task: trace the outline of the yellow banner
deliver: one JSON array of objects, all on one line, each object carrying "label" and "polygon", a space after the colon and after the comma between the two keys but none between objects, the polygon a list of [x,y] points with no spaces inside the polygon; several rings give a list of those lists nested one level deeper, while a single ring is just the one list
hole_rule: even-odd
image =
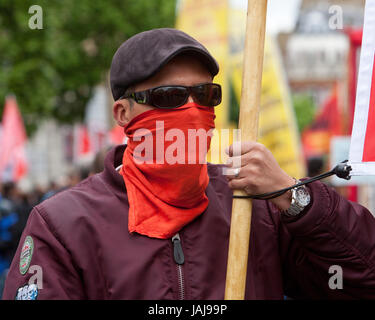
[{"label": "yellow banner", "polygon": [[227,119],[228,105],[228,87],[226,82],[228,78],[227,73],[226,63],[228,55],[228,28],[227,17],[228,7],[227,0],[181,0],[179,3],[179,10],[176,23],[176,28],[185,32],[203,44],[215,58],[220,66],[220,70],[214,81],[222,85],[223,93],[223,100],[220,106],[215,108],[216,119],[215,121],[217,129],[228,127]]},{"label": "yellow banner", "polygon": [[[237,133],[230,130],[237,127],[238,107],[237,103],[240,99],[242,84],[242,68],[246,21],[246,9],[231,8],[226,0],[180,0],[176,28],[184,31],[202,43],[217,60],[220,67],[220,72],[214,81],[220,83],[223,88],[223,101],[221,105],[215,108],[217,130],[213,139],[210,161],[215,163],[224,162],[223,148],[233,141],[233,137]],[[271,151],[282,168],[290,175],[296,178],[304,177],[306,170],[302,156],[300,140],[291,101],[276,44],[272,38],[266,38],[265,55],[262,88],[262,102],[260,110],[259,127],[259,136],[258,141],[266,146]]]},{"label": "yellow banner", "polygon": [[[259,119],[259,128],[258,141],[266,146],[273,154],[281,167],[290,175],[296,178],[304,177],[306,173],[305,163],[303,159],[301,144],[291,100],[276,41],[270,37],[266,37],[264,63],[262,83],[262,92]],[[230,30],[230,69],[231,84],[237,101],[240,101],[242,82],[242,74],[243,54],[246,25],[246,12],[242,9],[231,9],[229,22]]]},{"label": "yellow banner", "polygon": [[304,177],[306,173],[305,163],[303,159],[301,143],[291,99],[282,67],[281,60],[276,41],[272,38],[266,39],[265,54],[265,61],[263,73],[262,90],[262,95],[259,124],[259,141],[269,148],[277,160],[280,166],[290,175],[298,179]]},{"label": "yellow banner", "polygon": [[[211,152],[208,157],[208,161],[215,163],[221,163],[226,161],[223,150],[229,143],[221,144],[221,130],[230,128],[229,117],[229,88],[228,84],[229,76],[227,67],[228,57],[228,11],[229,9],[227,0],[179,0],[179,4],[176,24],[176,28],[185,32],[203,44],[218,62],[220,69],[219,74],[215,77],[214,82],[221,84],[223,96],[221,104],[215,108],[216,117],[215,122],[216,130],[211,145]],[[220,149],[223,153],[220,157]],[[227,132],[222,134],[226,136]]]}]

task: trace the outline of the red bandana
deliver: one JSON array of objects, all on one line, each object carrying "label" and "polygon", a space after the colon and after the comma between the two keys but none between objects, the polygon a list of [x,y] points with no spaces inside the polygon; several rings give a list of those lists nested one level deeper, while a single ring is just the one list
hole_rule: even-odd
[{"label": "red bandana", "polygon": [[134,118],[125,128],[125,133],[129,140],[123,156],[123,166],[120,172],[124,179],[127,190],[129,202],[129,231],[139,233],[150,237],[166,239],[174,235],[184,226],[204,212],[208,205],[208,199],[205,190],[209,182],[205,157],[210,145],[215,116],[212,108],[199,106],[193,102],[178,108],[169,110],[154,109],[143,113]]}]

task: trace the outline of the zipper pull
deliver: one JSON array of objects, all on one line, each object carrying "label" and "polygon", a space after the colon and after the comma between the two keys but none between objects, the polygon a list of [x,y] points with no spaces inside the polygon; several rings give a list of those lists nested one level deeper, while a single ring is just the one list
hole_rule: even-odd
[{"label": "zipper pull", "polygon": [[184,254],[182,249],[180,237],[178,232],[175,236],[173,236],[171,240],[172,240],[174,251],[174,259],[177,264],[180,265],[184,264]]}]

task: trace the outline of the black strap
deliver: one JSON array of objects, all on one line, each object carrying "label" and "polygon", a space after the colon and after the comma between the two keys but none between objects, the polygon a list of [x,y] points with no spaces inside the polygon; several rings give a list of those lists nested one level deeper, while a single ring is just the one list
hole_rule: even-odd
[{"label": "black strap", "polygon": [[233,198],[240,199],[251,199],[268,200],[276,198],[284,194],[288,191],[294,188],[309,184],[315,181],[323,179],[328,177],[334,175],[347,180],[350,180],[350,173],[352,169],[349,165],[347,165],[348,159],[335,167],[330,171],[314,177],[307,179],[296,184],[290,187],[276,191],[257,195],[253,195],[243,196],[233,195]]}]

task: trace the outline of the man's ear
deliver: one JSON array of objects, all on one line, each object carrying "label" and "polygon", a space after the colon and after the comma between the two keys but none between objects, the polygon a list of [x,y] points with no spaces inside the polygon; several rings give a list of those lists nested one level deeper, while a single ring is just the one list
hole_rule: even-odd
[{"label": "man's ear", "polygon": [[127,125],[130,121],[131,120],[130,107],[129,101],[125,99],[121,99],[123,100],[118,100],[114,102],[113,109],[113,114],[114,118],[119,126],[123,127]]}]

